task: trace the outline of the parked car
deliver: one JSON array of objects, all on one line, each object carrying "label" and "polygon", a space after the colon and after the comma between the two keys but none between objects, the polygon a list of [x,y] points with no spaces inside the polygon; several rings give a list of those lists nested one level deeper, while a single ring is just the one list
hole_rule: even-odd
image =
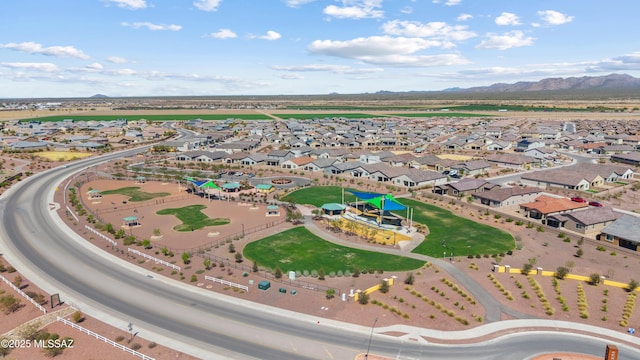
[{"label": "parked car", "polygon": [[248,176],[250,178],[252,178],[256,176],[254,173],[249,173]]},{"label": "parked car", "polygon": [[242,176],[245,174],[242,172],[238,172],[234,174],[237,176]]},{"label": "parked car", "polygon": [[589,203],[587,203],[591,206],[598,207],[603,207],[603,204],[599,203],[601,202],[593,201],[589,201]]},{"label": "parked car", "polygon": [[230,171],[226,173],[228,174],[226,175],[230,175],[230,176],[235,174],[235,171]]},{"label": "parked car", "polygon": [[585,203],[587,201],[583,198],[579,197],[572,197],[571,200],[575,202]]}]

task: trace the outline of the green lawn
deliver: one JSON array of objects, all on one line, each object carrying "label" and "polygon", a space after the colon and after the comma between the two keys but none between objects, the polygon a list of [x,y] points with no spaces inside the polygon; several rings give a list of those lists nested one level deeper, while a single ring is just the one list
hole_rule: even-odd
[{"label": "green lawn", "polygon": [[303,227],[297,227],[292,229],[270,236],[246,245],[243,252],[244,257],[251,261],[256,261],[258,265],[272,269],[279,267],[285,274],[289,271],[298,271],[303,272],[323,269],[328,277],[331,272],[344,271],[353,271],[355,265],[362,271],[370,269],[389,271],[405,271],[417,269],[424,265],[423,261],[387,254],[355,249],[331,243],[316,236]]},{"label": "green lawn", "polygon": [[[342,199],[342,188],[337,186],[315,186],[304,188],[293,192],[280,199],[283,201],[290,202],[292,201],[298,204],[304,204],[313,205],[320,208],[323,204],[330,203],[341,203]],[[356,197],[347,191],[355,189],[344,188],[344,194],[345,202],[352,202],[356,200]]]},{"label": "green lawn", "polygon": [[404,117],[418,117],[422,118],[443,117],[491,117],[494,115],[478,114],[471,113],[451,112],[429,112],[427,113],[396,113],[391,115],[395,116]]},{"label": "green lawn", "polygon": [[140,187],[125,187],[121,188],[112,190],[103,191],[99,192],[103,195],[118,194],[124,195],[129,197],[129,201],[133,202],[137,202],[150,200],[159,197],[163,197],[171,195],[167,192],[151,193],[140,191]]},{"label": "green lawn", "polygon": [[[413,252],[435,257],[442,257],[444,251],[448,251],[448,256],[452,248],[455,256],[494,254],[504,253],[515,247],[515,241],[510,234],[502,230],[459,217],[449,211],[436,206],[405,198],[399,198],[398,201],[407,206],[414,208],[414,222],[428,225],[430,233],[426,238]],[[283,200],[288,201],[293,200],[297,203],[314,205],[318,207],[325,203],[341,202],[341,188],[336,186],[316,186],[298,190],[286,196]],[[355,197],[345,190],[345,201],[354,201]],[[397,212],[401,217],[406,217],[406,210]],[[449,250],[442,246],[443,239]]]},{"label": "green lawn", "polygon": [[227,218],[210,218],[200,211],[207,207],[203,205],[193,205],[180,208],[170,208],[157,211],[156,214],[161,215],[174,215],[184,223],[174,227],[174,230],[183,232],[196,230],[208,226],[216,226],[228,224],[231,221]]},{"label": "green lawn", "polygon": [[[443,251],[447,251],[447,256],[449,256],[452,248],[455,256],[494,254],[504,253],[514,248],[515,242],[512,235],[502,230],[457,216],[445,209],[432,205],[409,199],[400,199],[404,205],[414,208],[414,222],[428,225],[429,235],[413,252],[435,257],[442,257]],[[404,216],[407,212],[401,211],[399,215]],[[442,246],[443,241],[449,249]]]},{"label": "green lawn", "polygon": [[[230,119],[253,120],[272,120],[268,115],[260,114],[126,114],[124,115],[61,115],[38,117],[37,120],[44,122],[58,122],[67,119],[72,119],[75,121],[109,121],[123,118],[132,121],[144,120],[155,121],[181,121],[197,119],[208,120],[225,120]],[[33,119],[26,119],[22,121],[28,121]]]}]

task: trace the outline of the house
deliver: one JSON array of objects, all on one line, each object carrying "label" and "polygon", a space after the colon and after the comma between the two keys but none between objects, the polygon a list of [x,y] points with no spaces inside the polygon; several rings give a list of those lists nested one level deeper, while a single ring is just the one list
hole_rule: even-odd
[{"label": "house", "polygon": [[541,189],[534,187],[504,187],[497,188],[497,187],[488,191],[480,192],[471,194],[476,201],[478,201],[483,205],[493,208],[497,208],[507,210],[517,210],[520,204],[532,202],[542,193]]},{"label": "house", "polygon": [[315,159],[311,157],[305,156],[306,157],[301,157],[293,158],[283,161],[280,166],[285,169],[296,169],[301,168],[305,165],[314,161]]},{"label": "house", "polygon": [[540,171],[524,174],[521,176],[520,183],[527,186],[533,186],[541,188],[554,187],[573,190],[585,191],[590,188],[590,182],[582,174],[566,169],[559,169],[555,170],[550,170]]},{"label": "house", "polygon": [[601,241],[606,241],[618,246],[636,251],[638,250],[638,244],[640,244],[640,217],[628,214],[624,214],[612,223],[602,229],[600,235],[596,238]]},{"label": "house", "polygon": [[530,218],[540,220],[545,224],[548,217],[552,215],[556,215],[570,212],[579,209],[587,208],[589,205],[585,203],[571,201],[569,198],[561,197],[554,197],[547,195],[541,195],[532,202],[521,204],[519,212]]},{"label": "house", "polygon": [[273,150],[267,154],[267,162],[266,164],[270,166],[280,166],[281,163],[285,161],[294,157],[295,155],[292,151],[288,150]]},{"label": "house", "polygon": [[494,188],[499,187],[499,185],[487,182],[488,181],[478,179],[470,178],[464,178],[457,182],[440,185],[436,186],[433,191],[434,193],[442,195],[463,196],[467,194],[487,191]]},{"label": "house", "polygon": [[312,172],[325,171],[325,169],[330,167],[334,164],[340,161],[336,160],[338,159],[321,158],[319,159],[314,159],[313,161],[308,163],[303,166],[303,170]]},{"label": "house", "polygon": [[467,176],[471,176],[482,175],[486,174],[491,167],[490,163],[484,160],[472,160],[470,161],[466,161],[451,167],[451,169],[454,169],[458,171],[458,173]]},{"label": "house", "polygon": [[225,157],[229,155],[225,152],[219,151],[215,152],[207,151],[202,151],[199,150],[195,151],[190,151],[176,154],[175,159],[178,161],[185,161],[208,162],[212,162],[220,160]]},{"label": "house", "polygon": [[636,166],[640,166],[640,152],[628,152],[630,153],[622,154],[615,154],[610,156],[611,161],[616,162],[628,164]]},{"label": "house", "polygon": [[267,158],[267,154],[261,153],[254,153],[240,160],[241,165],[248,165],[250,166],[262,164],[266,162]]},{"label": "house", "polygon": [[562,228],[589,236],[590,235],[600,233],[603,228],[622,216],[622,214],[614,211],[611,207],[590,207],[584,210],[567,213],[548,216],[546,224],[551,227]]},{"label": "house", "polygon": [[446,176],[445,176],[438,172],[426,170],[421,170],[413,168],[404,169],[404,173],[392,179],[393,183],[402,186],[409,188],[416,187],[426,187],[431,186],[431,187],[444,184],[447,180]]},{"label": "house", "polygon": [[514,151],[519,152],[524,152],[537,148],[544,147],[546,143],[539,141],[535,141],[528,139],[523,139],[519,141],[518,141],[514,150]]},{"label": "house", "polygon": [[485,159],[490,163],[498,166],[499,167],[504,167],[522,170],[530,168],[532,163],[537,162],[536,159],[529,156],[516,154],[499,153],[487,155]]},{"label": "house", "polygon": [[547,160],[551,160],[557,157],[557,152],[553,149],[546,147],[539,147],[523,151],[525,155],[532,157],[538,160],[544,161]]}]

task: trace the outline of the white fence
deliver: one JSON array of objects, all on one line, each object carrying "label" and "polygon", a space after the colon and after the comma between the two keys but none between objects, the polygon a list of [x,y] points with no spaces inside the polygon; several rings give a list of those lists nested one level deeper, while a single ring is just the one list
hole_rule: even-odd
[{"label": "white fence", "polygon": [[67,211],[72,215],[76,222],[79,222],[79,218],[76,215],[69,207],[70,206],[66,206]]},{"label": "white fence", "polygon": [[85,225],[85,228],[90,231],[97,235],[99,237],[109,242],[114,246],[117,246],[117,242],[95,229],[87,225]]},{"label": "white fence", "polygon": [[134,249],[128,248],[128,252],[130,252],[148,259],[156,262],[156,264],[161,264],[178,271],[181,271],[181,267],[163,260],[157,258],[146,254]]},{"label": "white fence", "polygon": [[80,326],[61,317],[57,317],[57,320],[94,338],[104,341],[104,342],[122,350],[135,356],[139,357],[144,360],[155,360],[155,359],[146,355],[129,348],[125,346],[115,342],[103,336],[89,330]]},{"label": "white fence", "polygon": [[248,287],[244,285],[242,285],[225,280],[205,275],[205,280],[210,280],[214,282],[215,283],[220,283],[220,284],[229,286],[237,288],[245,291],[248,292]]},{"label": "white fence", "polygon": [[7,279],[4,276],[0,275],[0,279],[4,282],[19,294],[33,304],[37,308],[45,314],[47,313],[46,309],[39,304],[20,289],[17,287]]}]

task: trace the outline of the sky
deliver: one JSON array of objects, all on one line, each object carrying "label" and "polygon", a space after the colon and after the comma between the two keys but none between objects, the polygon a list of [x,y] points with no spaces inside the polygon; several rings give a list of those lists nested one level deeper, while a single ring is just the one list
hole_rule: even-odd
[{"label": "sky", "polygon": [[230,0],[4,0],[0,17],[0,98],[87,97],[98,94],[114,97],[149,96],[186,96],[348,94],[384,91],[427,91],[539,80],[550,77],[596,76],[619,72],[640,77],[640,43],[637,26],[639,0]]}]

